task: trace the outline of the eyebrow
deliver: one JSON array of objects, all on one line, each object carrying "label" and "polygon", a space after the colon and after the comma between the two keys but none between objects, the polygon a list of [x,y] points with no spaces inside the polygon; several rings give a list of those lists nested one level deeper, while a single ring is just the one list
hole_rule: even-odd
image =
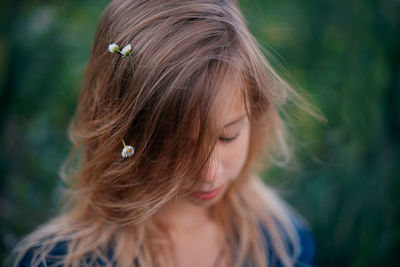
[{"label": "eyebrow", "polygon": [[234,124],[238,122],[244,118],[247,114],[244,114],[242,115],[238,118],[231,122],[225,125],[224,128],[225,128]]}]

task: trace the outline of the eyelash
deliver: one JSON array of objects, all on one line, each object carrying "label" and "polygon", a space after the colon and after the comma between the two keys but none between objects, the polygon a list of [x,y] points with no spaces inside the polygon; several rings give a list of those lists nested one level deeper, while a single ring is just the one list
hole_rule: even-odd
[{"label": "eyelash", "polygon": [[239,136],[239,134],[236,135],[232,137],[227,138],[225,137],[219,137],[219,140],[222,142],[227,143],[231,142]]}]

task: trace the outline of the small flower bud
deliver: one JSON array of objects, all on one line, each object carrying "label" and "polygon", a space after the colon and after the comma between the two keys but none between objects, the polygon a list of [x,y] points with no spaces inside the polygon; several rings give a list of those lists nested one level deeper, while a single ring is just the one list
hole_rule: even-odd
[{"label": "small flower bud", "polygon": [[133,155],[135,151],[133,147],[131,146],[125,146],[122,151],[121,154],[124,158],[125,158],[129,157]]},{"label": "small flower bud", "polygon": [[125,158],[132,156],[134,154],[135,150],[132,146],[128,145],[127,146],[122,138],[122,143],[124,147],[122,151],[121,150],[121,155]]},{"label": "small flower bud", "polygon": [[129,44],[123,48],[121,52],[121,53],[124,57],[129,56],[132,51],[131,45]]},{"label": "small flower bud", "polygon": [[118,51],[119,50],[119,46],[117,44],[113,43],[114,44],[110,44],[108,48],[108,50],[112,53],[114,53]]}]

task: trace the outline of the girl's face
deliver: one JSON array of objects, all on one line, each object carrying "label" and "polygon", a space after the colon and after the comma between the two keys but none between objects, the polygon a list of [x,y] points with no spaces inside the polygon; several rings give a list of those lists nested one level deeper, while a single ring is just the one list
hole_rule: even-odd
[{"label": "girl's face", "polygon": [[202,178],[203,185],[192,193],[189,201],[198,205],[209,205],[215,203],[222,197],[230,182],[237,178],[246,160],[249,146],[250,123],[246,114],[242,95],[238,92],[233,98],[233,102],[228,101],[220,104],[226,107],[226,111],[218,115],[223,123],[223,130],[220,135],[217,143],[215,147],[211,158],[209,172]]}]

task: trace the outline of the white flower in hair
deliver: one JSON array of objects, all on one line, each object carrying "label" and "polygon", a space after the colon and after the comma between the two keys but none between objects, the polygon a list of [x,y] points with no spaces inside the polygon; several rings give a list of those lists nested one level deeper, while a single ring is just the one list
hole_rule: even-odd
[{"label": "white flower in hair", "polygon": [[122,142],[124,146],[124,147],[121,153],[121,155],[125,158],[130,157],[134,154],[135,150],[132,146],[126,145],[123,139],[122,138]]},{"label": "white flower in hair", "polygon": [[119,51],[119,46],[117,44],[113,43],[109,45],[108,50],[112,53],[117,53],[115,52]]},{"label": "white flower in hair", "polygon": [[121,52],[121,54],[125,57],[129,56],[132,51],[131,45],[129,44],[123,48]]},{"label": "white flower in hair", "polygon": [[135,67],[132,56],[131,57],[132,49],[131,44],[126,45],[122,50],[122,51],[119,50],[119,46],[117,44],[113,43],[111,44],[109,44],[108,49],[111,53],[115,54],[116,52],[120,52],[118,53],[122,55],[121,56],[125,58],[128,57],[132,65],[132,73],[135,74]]}]

